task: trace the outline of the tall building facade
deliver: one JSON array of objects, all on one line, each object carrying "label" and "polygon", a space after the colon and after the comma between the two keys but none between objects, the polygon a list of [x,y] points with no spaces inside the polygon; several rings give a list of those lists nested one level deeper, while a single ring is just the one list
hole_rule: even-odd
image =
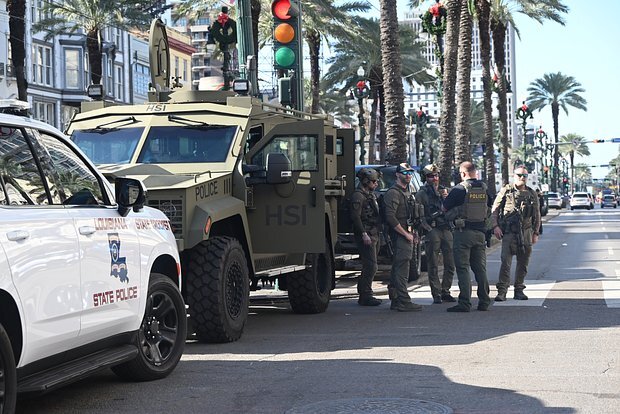
[{"label": "tall building facade", "polygon": [[[437,98],[436,90],[430,85],[415,85],[411,87],[405,83],[405,112],[416,111],[421,108],[433,119],[438,120],[441,112],[441,103]],[[472,59],[471,82],[471,98],[477,101],[483,101],[483,87],[479,32],[475,22],[472,34]],[[513,27],[509,26],[505,44],[506,62],[506,75],[512,91],[516,91],[515,31]],[[514,115],[517,109],[517,101],[511,92],[509,94],[507,111],[509,142],[512,142],[513,147],[521,144],[521,140]],[[424,44],[423,55],[432,67],[439,67],[439,62],[435,54],[435,45],[432,38],[422,35],[419,41]],[[416,9],[406,13],[405,18],[400,24],[409,26],[418,33],[422,33],[422,24],[420,16],[427,10]],[[493,107],[495,112],[497,105],[497,95],[493,94]],[[496,111],[493,116],[498,116]]]}]

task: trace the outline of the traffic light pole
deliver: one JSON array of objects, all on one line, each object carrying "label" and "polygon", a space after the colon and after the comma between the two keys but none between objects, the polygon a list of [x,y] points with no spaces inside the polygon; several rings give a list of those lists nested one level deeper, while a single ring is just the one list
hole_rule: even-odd
[{"label": "traffic light pole", "polygon": [[254,48],[254,44],[252,36],[253,31],[252,29],[251,0],[237,0],[239,16],[239,30],[240,36],[238,37],[239,43],[239,60],[241,72],[241,77],[250,81],[252,88],[252,95],[257,95],[259,91],[258,85],[257,66],[257,57]]}]

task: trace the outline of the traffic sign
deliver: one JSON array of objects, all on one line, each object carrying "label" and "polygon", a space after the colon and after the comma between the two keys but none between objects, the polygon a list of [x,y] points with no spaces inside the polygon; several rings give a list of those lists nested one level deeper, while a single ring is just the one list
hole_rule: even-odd
[{"label": "traffic sign", "polygon": [[613,143],[620,143],[620,138],[612,138],[611,141]]}]

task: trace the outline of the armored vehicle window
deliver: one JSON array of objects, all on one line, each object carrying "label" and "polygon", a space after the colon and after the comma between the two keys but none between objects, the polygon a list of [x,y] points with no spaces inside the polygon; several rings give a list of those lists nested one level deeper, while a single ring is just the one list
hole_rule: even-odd
[{"label": "armored vehicle window", "polygon": [[4,193],[0,201],[3,205],[49,205],[49,198],[42,177],[24,133],[21,129],[9,127],[0,127],[0,184]]},{"label": "armored vehicle window", "polygon": [[136,150],[137,145],[144,129],[143,127],[107,128],[81,130],[77,130],[73,131],[71,138],[84,153],[97,165],[104,164],[124,164],[128,163]]},{"label": "armored vehicle window", "polygon": [[138,159],[139,163],[209,163],[225,161],[229,153],[237,128],[236,126],[194,125],[190,126],[176,126],[154,127],[150,129],[144,146]]},{"label": "armored vehicle window", "polygon": [[252,159],[252,164],[261,166],[265,166],[266,155],[270,153],[284,153],[291,161],[292,171],[318,171],[318,138],[315,136],[302,135],[300,136],[276,136],[259,152],[254,155]]},{"label": "armored vehicle window", "polygon": [[[44,133],[40,133],[41,141],[45,147],[51,159],[51,166],[54,171],[46,171],[46,176],[53,176],[58,185],[61,189],[63,194],[63,199],[62,203],[66,205],[102,205],[106,204],[104,196],[104,192],[96,174],[92,172],[85,162],[69,147],[64,143],[56,138]],[[42,168],[46,169],[44,163]]]}]

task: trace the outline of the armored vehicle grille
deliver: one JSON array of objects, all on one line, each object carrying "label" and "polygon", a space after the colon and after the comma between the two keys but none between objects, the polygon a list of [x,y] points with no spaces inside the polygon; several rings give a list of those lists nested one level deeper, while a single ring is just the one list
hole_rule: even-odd
[{"label": "armored vehicle grille", "polygon": [[176,239],[182,239],[183,235],[182,220],[183,205],[182,200],[154,200],[149,198],[147,202],[148,206],[161,210],[168,218]]}]

